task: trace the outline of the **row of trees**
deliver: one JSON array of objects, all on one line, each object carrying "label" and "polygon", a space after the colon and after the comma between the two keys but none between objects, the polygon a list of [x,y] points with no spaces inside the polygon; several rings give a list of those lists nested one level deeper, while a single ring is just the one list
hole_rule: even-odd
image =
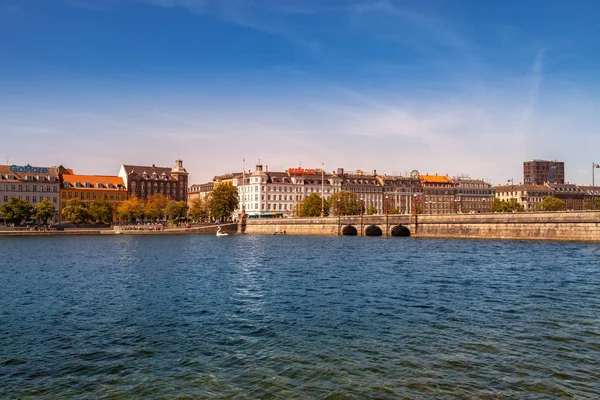
[{"label": "row of trees", "polygon": [[207,219],[222,220],[229,218],[238,206],[239,202],[237,189],[231,185],[224,184],[219,186],[208,196],[194,200],[189,205],[183,201],[174,201],[167,199],[164,195],[160,194],[153,195],[144,202],[136,197],[133,197],[121,203],[117,210],[117,217],[120,221],[127,222],[133,222],[139,219],[154,221],[163,219],[167,219],[173,222],[189,218],[195,221],[203,221]]},{"label": "row of trees", "polygon": [[55,204],[48,199],[44,199],[34,206],[27,200],[11,197],[9,201],[0,206],[0,217],[4,218],[9,223],[17,225],[21,224],[21,222],[36,219],[40,220],[43,224],[47,224],[50,219],[55,215]]},{"label": "row of trees", "polygon": [[[347,191],[341,191],[333,194],[328,200],[323,198],[318,193],[313,193],[299,203],[295,212],[299,217],[315,217],[321,215],[322,201],[325,216],[330,215],[357,215],[362,212],[368,215],[372,215],[377,213],[377,209],[372,205],[365,209],[363,204],[358,198],[357,194]],[[566,210],[566,203],[562,200],[552,196],[546,196],[540,203],[538,207],[539,211],[561,211]],[[524,207],[515,201],[494,199],[492,207],[492,211],[497,212],[510,212],[515,211],[520,212],[524,211]],[[387,211],[390,214],[398,214],[399,210],[395,207],[390,207]],[[416,205],[416,211],[419,215],[422,211],[420,207]],[[596,209],[600,209],[600,199],[598,199]]]}]

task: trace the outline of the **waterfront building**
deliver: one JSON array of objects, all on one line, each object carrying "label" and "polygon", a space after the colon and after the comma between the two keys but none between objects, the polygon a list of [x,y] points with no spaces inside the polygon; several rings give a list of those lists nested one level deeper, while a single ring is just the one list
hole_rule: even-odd
[{"label": "waterfront building", "polygon": [[379,181],[375,170],[370,173],[368,173],[358,170],[350,173],[345,172],[343,168],[338,168],[336,174],[337,177],[341,179],[341,191],[348,191],[356,194],[363,205],[365,211],[372,207],[376,209],[378,214],[383,214],[386,210],[383,188]]},{"label": "waterfront building", "polygon": [[581,188],[574,184],[546,184],[553,192],[552,196],[553,196],[565,202],[567,210],[582,210],[586,209],[585,198],[585,192]]},{"label": "waterfront building", "polygon": [[391,208],[395,208],[399,214],[413,214],[416,210],[416,204],[420,204],[422,201],[423,189],[420,181],[417,176],[407,177],[385,175],[381,176],[374,174],[377,180],[382,189],[381,196],[382,194],[383,213],[387,213]]},{"label": "waterfront building", "polygon": [[423,195],[422,212],[425,214],[446,214],[456,212],[455,204],[456,198],[456,190],[454,181],[447,175],[442,176],[438,175],[420,175],[420,179],[423,190]]},{"label": "waterfront building", "polygon": [[596,204],[600,198],[600,186],[587,186],[577,185],[578,189],[583,193],[583,209],[589,210],[590,209],[594,209],[598,210],[599,208],[594,206],[594,199]]},{"label": "waterfront building", "polygon": [[545,185],[519,184],[506,184],[508,185],[497,186],[495,187],[496,197],[501,200],[510,202],[514,200],[517,203],[523,206],[524,211],[534,211],[538,210],[540,202],[547,196],[552,196],[554,192],[551,188]]},{"label": "waterfront building", "polygon": [[65,220],[62,216],[62,211],[69,200],[73,199],[77,199],[85,202],[87,207],[96,199],[102,199],[106,200],[111,204],[113,211],[113,222],[116,222],[116,213],[118,205],[127,199],[127,191],[124,185],[122,178],[117,176],[85,175],[74,174],[72,170],[68,169],[61,169],[60,180],[61,180],[60,199],[60,219]]},{"label": "waterfront building", "polygon": [[188,204],[198,199],[207,197],[207,196],[214,191],[215,185],[214,181],[201,184],[195,184],[189,187],[188,192]]},{"label": "waterfront building", "polygon": [[57,167],[35,167],[28,165],[24,166],[10,165],[0,165],[0,205],[6,203],[13,197],[29,201],[34,206],[46,198],[55,204],[56,212],[54,222],[58,221],[59,198],[60,189],[59,172]]},{"label": "waterfront building", "polygon": [[460,213],[478,213],[491,212],[492,210],[495,193],[494,187],[490,184],[481,179],[462,178],[455,178],[454,181],[456,193],[455,198],[455,212]]},{"label": "waterfront building", "polygon": [[276,172],[268,171],[268,166],[264,167],[259,161],[254,172],[243,173],[233,177],[232,184],[238,188],[240,202],[238,214],[244,213],[251,217],[290,217],[298,213],[298,206],[301,201],[313,193],[317,193],[327,199],[334,193],[340,190],[340,180],[332,174],[327,174],[323,171],[314,169],[291,168],[283,172]]},{"label": "waterfront building", "polygon": [[158,167],[153,164],[150,166],[128,165],[122,164],[118,176],[122,178],[129,196],[135,195],[143,201],[155,194],[162,194],[171,200],[180,201],[187,201],[188,181],[188,173],[183,166],[183,161],[179,159],[175,161],[175,167],[171,168],[167,167]]},{"label": "waterfront building", "polygon": [[542,185],[547,183],[556,184],[564,184],[564,162],[561,162],[554,160],[549,161],[545,160],[532,160],[523,162],[524,184],[537,185]]}]

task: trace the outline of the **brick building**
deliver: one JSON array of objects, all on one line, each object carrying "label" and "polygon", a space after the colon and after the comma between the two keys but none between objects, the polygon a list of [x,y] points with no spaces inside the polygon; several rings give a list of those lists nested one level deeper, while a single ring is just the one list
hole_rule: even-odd
[{"label": "brick building", "polygon": [[129,196],[136,195],[140,200],[145,200],[149,197],[155,194],[161,193],[169,199],[177,201],[187,201],[188,183],[188,173],[183,166],[183,161],[179,159],[175,161],[175,167],[171,168],[167,167],[158,167],[153,164],[150,166],[128,165],[121,165],[120,171],[118,176],[122,178],[127,190]]},{"label": "brick building", "polygon": [[525,185],[529,184],[534,185],[542,185],[547,183],[556,184],[564,184],[564,162],[555,161],[555,160],[550,161],[542,160],[533,160],[523,162],[524,183]]}]

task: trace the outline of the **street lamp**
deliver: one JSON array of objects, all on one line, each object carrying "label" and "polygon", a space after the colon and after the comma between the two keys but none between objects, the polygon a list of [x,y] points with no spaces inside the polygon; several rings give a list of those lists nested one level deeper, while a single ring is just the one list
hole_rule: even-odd
[{"label": "street lamp", "polygon": [[592,210],[596,209],[595,208],[595,170],[596,168],[600,168],[600,164],[596,164],[594,161],[592,164]]},{"label": "street lamp", "polygon": [[514,182],[513,178],[512,178],[507,181],[510,182],[511,182],[511,194],[512,210],[514,213],[515,209],[515,200],[513,196],[514,196],[513,191],[514,193]]}]

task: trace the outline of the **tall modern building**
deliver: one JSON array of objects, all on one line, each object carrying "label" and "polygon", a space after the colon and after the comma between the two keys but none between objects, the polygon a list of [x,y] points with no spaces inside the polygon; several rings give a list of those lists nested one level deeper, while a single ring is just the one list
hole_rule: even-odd
[{"label": "tall modern building", "polygon": [[542,185],[547,183],[554,184],[564,184],[564,162],[561,162],[554,160],[549,161],[545,160],[533,160],[523,162],[524,182],[525,185]]}]

